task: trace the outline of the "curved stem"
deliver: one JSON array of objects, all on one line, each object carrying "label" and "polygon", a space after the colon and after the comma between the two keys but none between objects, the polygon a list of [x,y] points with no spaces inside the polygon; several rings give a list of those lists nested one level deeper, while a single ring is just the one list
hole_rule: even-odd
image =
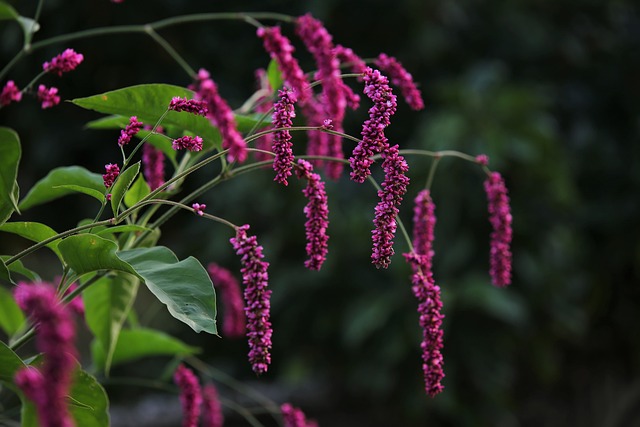
[{"label": "curved stem", "polygon": [[37,5],[35,14],[33,18],[33,22],[27,33],[25,34],[24,47],[23,49],[27,51],[29,50],[32,38],[36,31],[44,0],[39,0]]},{"label": "curved stem", "polygon": [[196,74],[195,70],[189,66],[189,65],[168,42],[155,31],[152,27],[147,25],[145,28],[147,34],[162,47],[163,47],[168,54],[178,63],[189,76],[191,79],[195,78]]},{"label": "curved stem", "polygon": [[441,159],[441,157],[437,156],[435,157],[434,157],[425,186],[426,189],[430,190],[435,174],[438,164]]}]

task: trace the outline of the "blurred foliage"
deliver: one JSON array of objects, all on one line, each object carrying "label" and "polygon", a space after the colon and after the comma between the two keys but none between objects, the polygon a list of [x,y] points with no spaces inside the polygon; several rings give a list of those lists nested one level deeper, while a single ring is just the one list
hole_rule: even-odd
[{"label": "blurred foliage", "polygon": [[[126,2],[118,7],[105,0],[88,2],[46,1],[39,38],[102,25],[145,22],[173,15],[207,11],[265,10],[299,14],[309,11],[324,21],[336,40],[368,58],[384,52],[399,58],[421,86],[428,109],[416,114],[401,104],[387,135],[402,147],[457,150],[490,155],[490,166],[503,174],[510,190],[514,220],[514,281],[508,290],[492,289],[488,276],[488,225],[481,173],[463,161],[448,158],[441,161],[432,187],[437,210],[435,277],[444,294],[446,391],[431,401],[423,393],[416,304],[410,289],[409,270],[401,257],[407,245],[398,237],[394,262],[388,271],[376,271],[369,262],[371,220],[376,199],[374,188],[344,180],[328,184],[331,212],[330,257],[320,273],[304,270],[303,198],[299,182],[283,189],[272,182],[269,170],[227,182],[202,198],[208,208],[236,223],[250,223],[269,259],[273,302],[274,346],[272,371],[259,382],[283,384],[295,393],[289,397],[322,425],[489,426],[622,426],[640,424],[640,342],[635,331],[640,325],[640,147],[638,143],[640,84],[640,7],[630,0],[492,1],[398,1],[364,0],[202,2]],[[116,133],[82,129],[83,124],[97,116],[67,104],[42,114],[29,100],[0,111],[2,122],[18,130],[24,145],[20,187],[25,189],[54,166],[79,164],[96,171],[117,155]],[[143,37],[113,36],[109,39],[88,39],[70,44],[87,58],[71,77],[54,81],[68,100],[138,83],[189,84],[181,70],[155,45]],[[231,104],[238,107],[253,90],[253,71],[269,62],[251,27],[235,22],[214,22],[168,29],[162,33],[194,68],[207,67]],[[203,264],[213,260],[236,270],[240,266],[228,243],[229,231],[183,214],[167,226],[161,241],[181,257],[196,254]],[[246,343],[195,336],[169,319],[140,312],[141,321],[162,324],[189,343],[205,347],[211,364],[241,379],[252,379],[245,357]],[[430,160],[410,156],[412,183],[400,216],[410,225],[412,199],[426,180]],[[35,74],[41,63],[67,45],[36,52],[21,62],[9,78]],[[9,60],[21,42],[18,26],[1,25],[0,64]],[[56,229],[69,227],[95,209],[71,198],[46,209],[64,209],[73,202],[79,217],[60,216]],[[358,134],[365,109],[352,115],[346,130]],[[31,14],[36,2],[12,2],[25,16]],[[307,71],[313,64],[301,45],[297,52]]]}]

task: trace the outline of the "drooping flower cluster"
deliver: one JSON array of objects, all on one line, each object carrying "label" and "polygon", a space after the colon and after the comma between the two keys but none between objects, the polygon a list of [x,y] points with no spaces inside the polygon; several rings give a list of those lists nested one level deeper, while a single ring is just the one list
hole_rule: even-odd
[{"label": "drooping flower cluster", "polygon": [[425,385],[426,392],[432,397],[443,391],[442,381],[444,377],[442,349],[443,345],[443,336],[442,323],[443,319],[440,289],[434,282],[430,272],[430,268],[425,264],[426,258],[415,253],[404,254],[413,269],[412,282],[412,290],[419,302],[418,308],[419,322],[423,332],[423,339],[421,344]]},{"label": "drooping flower cluster", "polygon": [[4,106],[8,105],[12,102],[19,102],[22,98],[22,94],[18,87],[15,84],[13,80],[9,80],[5,85],[2,90],[0,94],[0,106]]},{"label": "drooping flower cluster", "polygon": [[138,120],[136,116],[131,116],[127,125],[121,132],[120,136],[118,140],[118,146],[122,147],[130,142],[133,136],[134,136],[144,127],[143,123]]},{"label": "drooping flower cluster", "polygon": [[294,104],[297,100],[294,92],[287,90],[281,90],[278,92],[279,98],[274,106],[273,121],[273,125],[275,129],[282,128],[273,133],[272,150],[275,154],[275,158],[273,164],[273,168],[276,173],[274,181],[288,186],[287,178],[291,175],[292,164],[294,157],[292,150],[291,136],[288,129],[293,125],[292,120],[295,116]]},{"label": "drooping flower cluster", "polygon": [[334,49],[334,54],[342,64],[348,65],[353,73],[360,74],[364,74],[367,68],[366,63],[357,55],[354,52],[351,48],[348,48],[341,45],[336,45]]},{"label": "drooping flower cluster", "polygon": [[301,409],[295,407],[289,403],[284,403],[286,404],[281,405],[281,411],[283,418],[284,427],[317,427],[317,423],[314,421],[307,421],[305,414],[303,413]]},{"label": "drooping flower cluster", "polygon": [[187,136],[189,135],[175,139],[172,143],[172,149],[177,150],[185,149],[194,152],[201,151],[203,147],[203,141],[201,137],[197,136]]},{"label": "drooping flower cluster", "polygon": [[60,102],[60,97],[58,94],[58,89],[54,87],[47,88],[46,86],[42,84],[38,86],[37,97],[41,104],[41,108],[44,109],[50,108],[59,104]]},{"label": "drooping flower cluster", "polygon": [[352,169],[351,180],[361,183],[371,174],[370,167],[373,163],[372,156],[385,150],[388,145],[388,141],[384,134],[384,130],[390,123],[390,117],[395,113],[397,105],[396,97],[389,86],[388,79],[377,70],[367,68],[363,76],[365,84],[364,93],[375,103],[369,110],[369,118],[363,124],[362,139],[354,149],[349,161]]},{"label": "drooping flower cluster", "polygon": [[392,83],[400,89],[407,104],[415,111],[424,109],[424,102],[420,91],[417,87],[411,75],[396,58],[395,58],[382,53],[376,58],[375,63],[378,68],[389,77]]},{"label": "drooping flower cluster", "polygon": [[303,190],[303,194],[307,197],[308,203],[304,209],[307,220],[305,224],[307,245],[306,243],[306,251],[309,258],[305,262],[305,266],[312,270],[319,270],[326,259],[328,248],[328,238],[327,231],[329,222],[328,217],[329,212],[327,195],[325,189],[325,185],[318,174],[313,172],[313,166],[305,160],[301,159],[297,162],[299,167],[296,171],[298,177],[307,179],[307,187]]},{"label": "drooping flower cluster", "polygon": [[423,263],[426,267],[426,273],[432,272],[432,261],[434,254],[433,246],[434,236],[434,231],[436,222],[435,211],[435,205],[427,188],[419,192],[415,200],[413,222],[413,243],[415,255],[423,258]]},{"label": "drooping flower cluster", "polygon": [[484,187],[488,198],[488,208],[490,216],[490,220],[493,230],[491,234],[490,265],[490,273],[494,286],[505,287],[511,283],[511,278],[512,256],[510,247],[512,238],[512,220],[507,189],[500,173],[496,172],[492,172],[484,183]]},{"label": "drooping flower cluster", "polygon": [[[78,295],[68,302],[67,307],[77,315],[83,317],[85,312],[85,306],[82,297],[79,293]],[[66,296],[72,292],[77,289],[78,285],[76,283],[72,283],[67,289],[64,293],[64,296]]]},{"label": "drooping flower cluster", "polygon": [[480,154],[475,157],[475,159],[477,163],[483,166],[488,166],[489,162],[489,157],[485,154]]},{"label": "drooping flower cluster", "polygon": [[234,249],[241,258],[243,283],[245,287],[244,295],[245,303],[245,312],[247,320],[247,335],[250,349],[248,357],[254,371],[258,374],[265,373],[271,361],[270,350],[272,346],[271,338],[272,331],[270,320],[270,302],[271,290],[267,290],[268,282],[268,275],[267,270],[269,263],[261,260],[264,258],[262,246],[258,245],[256,236],[248,236],[249,224],[237,228],[235,237],[230,239]]},{"label": "drooping flower cluster", "polygon": [[284,79],[291,89],[295,91],[298,99],[301,104],[305,104],[311,95],[311,90],[308,82],[296,59],[292,55],[295,50],[289,39],[281,34],[280,27],[262,27],[257,30],[257,34],[263,41],[265,49],[277,63]]},{"label": "drooping flower cluster", "polygon": [[112,186],[120,172],[119,166],[116,164],[105,164],[105,174],[102,175],[104,184],[106,188],[110,188]]},{"label": "drooping flower cluster", "polygon": [[41,368],[28,367],[18,371],[15,376],[15,383],[36,406],[40,425],[44,427],[73,427],[73,423],[66,404],[72,381],[72,374],[76,363],[75,359],[76,351],[73,343],[75,335],[75,331],[69,310],[57,299],[54,286],[46,283],[19,283],[14,292],[14,297],[19,307],[29,315],[37,326],[36,346],[39,351],[44,354],[44,362]]},{"label": "drooping flower cluster", "polygon": [[237,128],[235,118],[231,109],[225,100],[220,96],[217,85],[210,77],[209,73],[202,68],[198,73],[198,77],[194,88],[196,92],[197,99],[204,101],[208,108],[209,112],[207,116],[218,128],[222,136],[222,147],[229,150],[227,157],[229,161],[245,162],[247,156],[246,143]]},{"label": "drooping flower cluster", "polygon": [[173,377],[174,381],[180,389],[180,398],[183,415],[182,427],[198,427],[198,421],[201,413],[202,397],[201,387],[197,378],[193,372],[181,363],[176,370]]},{"label": "drooping flower cluster", "polygon": [[194,203],[193,202],[192,207],[197,215],[202,216],[204,215],[204,209],[206,209],[206,204]]},{"label": "drooping flower cluster", "polygon": [[203,409],[202,424],[203,427],[222,427],[224,422],[224,418],[217,390],[213,384],[206,384],[203,389],[203,398],[204,400],[203,405],[204,411]]},{"label": "drooping flower cluster", "polygon": [[164,184],[164,161],[165,157],[163,152],[152,145],[148,143],[144,143],[142,150],[143,150],[142,155],[143,173],[149,186],[152,191]]},{"label": "drooping flower cluster", "polygon": [[178,112],[187,112],[205,117],[209,111],[207,104],[203,101],[194,99],[190,99],[178,97],[173,97],[168,108],[170,110]]},{"label": "drooping flower cluster", "polygon": [[220,294],[224,308],[224,312],[223,331],[226,337],[240,337],[244,335],[246,330],[246,320],[244,312],[244,306],[239,283],[230,271],[214,263],[210,263],[207,267],[207,269],[216,289]]},{"label": "drooping flower cluster", "polygon": [[391,261],[391,257],[394,253],[393,241],[397,227],[396,218],[398,214],[400,205],[409,183],[409,178],[405,175],[408,170],[408,165],[403,156],[399,155],[398,146],[394,145],[382,153],[383,162],[382,167],[385,173],[385,179],[382,185],[382,190],[378,191],[378,196],[380,200],[375,209],[374,228],[372,232],[373,247],[372,254],[372,263],[378,268],[387,268]]},{"label": "drooping flower cluster", "polygon": [[84,59],[83,55],[76,52],[72,49],[66,49],[60,54],[52,58],[50,62],[44,62],[43,67],[44,71],[57,74],[59,77],[64,73],[74,70]]}]

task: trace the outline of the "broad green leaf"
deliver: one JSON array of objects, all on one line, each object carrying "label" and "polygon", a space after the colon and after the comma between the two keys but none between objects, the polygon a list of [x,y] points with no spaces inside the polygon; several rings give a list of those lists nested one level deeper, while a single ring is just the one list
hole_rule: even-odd
[{"label": "broad green leaf", "polygon": [[140,162],[137,162],[129,167],[120,174],[117,179],[111,190],[111,205],[114,216],[117,217],[119,208],[125,194],[135,179],[139,172],[140,166]]},{"label": "broad green leaf", "polygon": [[20,357],[3,342],[0,340],[0,380],[8,384],[12,384],[15,373],[20,369],[26,366]]},{"label": "broad green leaf", "polygon": [[146,182],[141,174],[139,174],[138,177],[133,184],[126,193],[124,197],[124,202],[127,207],[130,207],[134,205],[150,193],[150,187]]},{"label": "broad green leaf", "polygon": [[[4,224],[0,225],[0,231],[15,234],[35,242],[40,242],[45,240],[58,234],[56,231],[43,224],[35,222],[9,222]],[[58,249],[59,240],[52,241],[45,246],[51,249],[60,258],[60,253]]]},{"label": "broad green leaf", "polygon": [[[0,222],[5,222],[13,211],[19,211],[16,192],[17,188],[17,176],[19,163],[21,156],[21,148],[19,138],[17,133],[11,129],[6,127],[0,127]],[[2,218],[8,213],[9,216]]]},{"label": "broad green leaf", "polygon": [[271,60],[268,66],[267,71],[267,77],[269,84],[271,88],[274,93],[279,89],[280,89],[284,81],[280,70],[276,61],[275,60]]},{"label": "broad green leaf", "polygon": [[83,299],[85,306],[85,317],[87,324],[103,350],[103,363],[99,365],[108,374],[111,364],[112,358],[121,329],[135,300],[139,284],[139,277],[121,272],[113,276],[103,277],[83,291]]},{"label": "broad green leaf", "polygon": [[24,314],[17,305],[11,293],[6,289],[0,286],[0,327],[7,335],[11,336],[17,332],[24,325],[25,319]]},{"label": "broad green leaf", "polygon": [[[177,96],[190,98],[194,97],[192,91],[182,87],[164,84],[145,84],[120,89],[89,97],[73,99],[73,103],[83,108],[106,114],[114,114],[127,117],[134,116],[148,125],[154,125],[166,111],[172,98]],[[172,125],[191,132],[202,137],[204,150],[215,148],[219,149],[221,145],[221,137],[217,128],[213,126],[207,118],[184,112],[169,111],[166,115],[161,124]]]},{"label": "broad green leaf", "polygon": [[259,129],[268,125],[271,123],[271,118],[268,114],[266,117],[262,114],[249,115],[251,116],[243,115],[235,115],[236,124],[239,131],[242,132],[247,132],[253,130],[255,126],[255,128]]},{"label": "broad green leaf", "polygon": [[17,19],[19,15],[15,10],[15,9],[8,4],[4,2],[0,2],[0,20],[10,20]]},{"label": "broad green leaf", "polygon": [[62,188],[59,186],[75,185],[95,190],[99,192],[105,192],[102,176],[99,174],[93,173],[79,166],[69,166],[54,169],[45,177],[36,183],[19,204],[19,208],[24,210],[59,198],[76,192],[68,188]]},{"label": "broad green leaf", "polygon": [[196,332],[204,331],[213,334],[217,334],[216,321],[216,298],[212,283],[208,273],[197,259],[190,257],[181,261],[166,247],[156,246],[158,247],[136,249],[118,252],[118,256],[124,261],[131,265],[142,278],[149,289],[167,308],[172,316],[188,325]]},{"label": "broad green leaf", "polygon": [[[8,266],[8,270],[12,273],[16,273],[26,277],[29,281],[34,282],[42,280],[39,275],[33,271],[25,267],[20,260],[16,260]],[[0,256],[3,263],[11,257],[8,256]]]},{"label": "broad green leaf", "polygon": [[60,185],[52,188],[60,189],[58,188],[67,189],[76,192],[82,193],[90,196],[96,199],[101,203],[103,203],[105,199],[104,191],[98,191],[94,189],[77,185]]},{"label": "broad green leaf", "polygon": [[112,270],[128,272],[136,275],[136,271],[128,264],[120,259],[116,254],[118,247],[116,243],[96,235],[88,233],[68,237],[59,243],[58,248],[65,263],[79,276],[87,273],[102,270]]},{"label": "broad green leaf", "polygon": [[[115,365],[132,361],[151,356],[183,356],[195,354],[199,352],[198,348],[189,346],[181,341],[160,331],[149,329],[140,329],[126,330],[121,331],[113,356],[112,365]],[[103,367],[105,363],[105,354],[104,349],[99,341],[94,340],[91,345],[94,364],[97,368]]]}]

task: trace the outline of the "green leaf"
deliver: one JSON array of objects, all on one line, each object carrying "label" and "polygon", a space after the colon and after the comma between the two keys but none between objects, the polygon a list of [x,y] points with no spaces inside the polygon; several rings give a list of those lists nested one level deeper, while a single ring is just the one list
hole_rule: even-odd
[{"label": "green leaf", "polygon": [[117,233],[130,232],[141,232],[150,230],[149,228],[137,225],[132,224],[128,225],[121,225],[102,229],[99,231],[95,232],[95,234],[100,236],[104,236]]},{"label": "green leaf", "polygon": [[103,361],[100,365],[108,376],[119,334],[136,297],[140,279],[132,274],[120,273],[114,276],[102,278],[87,288],[83,293],[83,299],[85,306],[85,317],[87,324],[100,344],[103,351]]},{"label": "green leaf", "polygon": [[[181,341],[160,331],[149,329],[135,329],[131,330],[122,330],[118,339],[111,365],[115,365],[132,361],[151,356],[183,356],[195,354],[199,352],[198,348],[189,346]],[[103,367],[105,362],[105,355],[104,348],[98,340],[94,340],[91,346],[94,364],[98,368]]]},{"label": "green leaf", "polygon": [[115,270],[135,274],[137,273],[129,264],[121,260],[116,254],[118,248],[117,244],[111,241],[93,234],[86,233],[68,237],[59,243],[58,248],[65,263],[79,276],[87,273],[102,270]]},{"label": "green leaf", "polygon": [[19,163],[21,156],[21,148],[19,138],[17,133],[11,129],[6,127],[0,127],[0,223],[6,221],[14,210],[19,212],[17,200],[17,176]]},{"label": "green leaf", "polygon": [[248,116],[242,115],[235,115],[236,124],[239,131],[242,132],[247,132],[252,130],[255,128],[259,129],[268,125],[271,123],[271,118],[268,114],[266,117],[262,114],[256,114]]},{"label": "green leaf", "polygon": [[25,320],[25,316],[16,303],[11,292],[0,286],[0,327],[7,335],[11,336],[20,330],[24,324]]},{"label": "green leaf", "polygon": [[197,259],[191,257],[179,262],[177,258],[167,247],[156,246],[158,247],[136,249],[118,252],[118,257],[130,264],[143,279],[149,290],[165,305],[172,316],[188,325],[196,332],[204,331],[213,334],[217,334],[216,321],[216,298],[212,283],[208,273]]},{"label": "green leaf", "polygon": [[119,208],[126,192],[129,188],[138,174],[140,167],[140,162],[138,162],[128,168],[119,175],[111,190],[111,204],[114,216],[117,217]]},{"label": "green leaf", "polygon": [[[154,125],[166,111],[172,98],[177,96],[182,97],[193,98],[193,92],[182,87],[164,84],[145,84],[120,89],[89,97],[73,99],[73,103],[83,108],[106,114],[115,114],[127,117],[134,116],[150,125]],[[183,112],[169,111],[163,120],[161,124],[172,125],[191,132],[203,138],[204,151],[212,148],[221,149],[221,137],[217,128],[213,126],[208,119],[200,116]]]},{"label": "green leaf", "polygon": [[18,18],[19,14],[8,4],[4,2],[0,2],[0,20],[13,20]]},{"label": "green leaf", "polygon": [[5,263],[3,258],[1,261],[0,259],[0,279],[3,279],[11,283],[14,283],[11,278],[9,271]]},{"label": "green leaf", "polygon": [[69,166],[54,169],[45,177],[36,183],[34,186],[22,200],[19,205],[19,208],[24,210],[59,198],[68,195],[76,192],[68,188],[61,188],[61,186],[72,185],[88,188],[101,192],[105,192],[102,176],[99,174],[93,173],[79,166]]},{"label": "green leaf", "polygon": [[0,381],[4,382],[11,385],[16,372],[20,369],[26,366],[20,357],[3,342],[0,340]]},{"label": "green leaf", "polygon": [[[40,281],[41,279],[39,275],[31,270],[25,267],[20,260],[16,260],[8,267],[8,271],[19,274],[27,278],[30,282]],[[9,256],[0,256],[3,264],[6,260],[10,258]]]},{"label": "green leaf", "polygon": [[103,203],[105,199],[104,191],[98,191],[94,189],[77,185],[59,185],[52,188],[59,188],[71,190],[73,192],[77,192],[85,194],[90,196],[96,199],[101,203]]},{"label": "green leaf", "polygon": [[280,89],[284,81],[280,70],[276,61],[275,60],[271,60],[268,66],[267,71],[267,77],[269,84],[271,88],[274,93],[279,89]]},{"label": "green leaf", "polygon": [[124,202],[127,207],[131,207],[141,200],[150,193],[150,187],[146,182],[141,173],[126,193],[124,198]]},{"label": "green leaf", "polygon": [[[43,224],[35,222],[10,222],[0,225],[0,231],[15,234],[35,242],[40,242],[58,234],[56,231]],[[50,249],[60,258],[61,256],[58,247],[59,241],[57,240],[47,244],[46,246]]]}]

